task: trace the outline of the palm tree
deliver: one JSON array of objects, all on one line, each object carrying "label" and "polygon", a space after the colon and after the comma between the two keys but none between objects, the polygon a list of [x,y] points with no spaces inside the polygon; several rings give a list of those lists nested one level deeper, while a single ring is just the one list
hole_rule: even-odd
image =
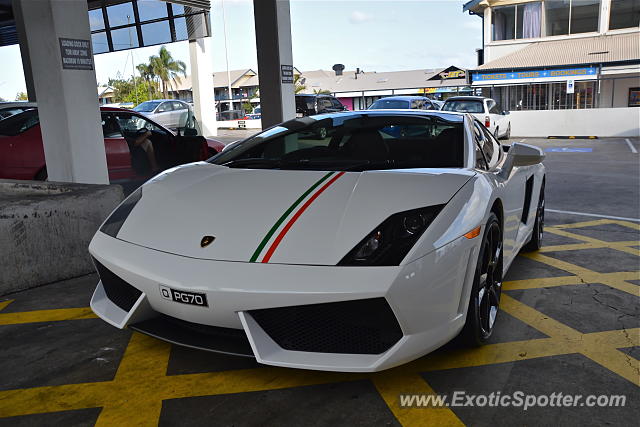
[{"label": "palm tree", "polygon": [[[151,64],[143,64],[136,65],[136,69],[137,69],[142,79],[146,82],[148,89],[149,99],[153,99],[152,91],[151,82],[155,80],[156,77],[154,73],[153,68]],[[155,92],[155,87],[154,90]]]},{"label": "palm tree", "polygon": [[160,81],[162,85],[162,90],[164,98],[168,98],[169,81],[177,85],[180,81],[179,73],[186,77],[186,64],[182,61],[173,59],[171,53],[167,50],[165,46],[162,46],[158,55],[151,56],[149,59],[149,64],[154,74]]},{"label": "palm tree", "polygon": [[297,94],[306,89],[306,87],[305,83],[306,79],[305,78],[301,78],[301,74],[295,74],[294,77],[294,93]]}]

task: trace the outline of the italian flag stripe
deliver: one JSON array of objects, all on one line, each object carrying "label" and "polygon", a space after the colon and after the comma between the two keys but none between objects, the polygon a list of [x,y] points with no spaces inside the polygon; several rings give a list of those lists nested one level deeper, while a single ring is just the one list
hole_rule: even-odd
[{"label": "italian flag stripe", "polygon": [[335,172],[329,172],[317,181],[298,198],[283,214],[272,227],[265,236],[255,251],[250,259],[250,262],[256,262],[256,261],[266,245],[276,231],[297,206],[310,194],[319,186],[331,176],[335,174]]},{"label": "italian flag stripe", "polygon": [[340,172],[334,176],[325,184],[309,198],[287,223],[278,235],[267,251],[261,262],[263,263],[267,263],[286,234],[293,225],[310,205],[314,202],[317,197],[322,193],[346,172]]}]

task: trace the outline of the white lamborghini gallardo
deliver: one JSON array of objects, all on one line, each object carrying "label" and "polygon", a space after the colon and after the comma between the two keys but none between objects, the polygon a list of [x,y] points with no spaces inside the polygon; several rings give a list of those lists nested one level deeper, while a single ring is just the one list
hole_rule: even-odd
[{"label": "white lamborghini gallardo", "polygon": [[101,279],[90,302],[94,313],[117,328],[129,328],[176,344],[213,351],[255,357],[260,363],[297,368],[339,371],[377,371],[405,363],[437,348],[458,335],[475,345],[486,343],[498,323],[502,276],[522,248],[539,249],[543,235],[545,171],[541,149],[523,144],[501,146],[479,121],[467,114],[410,110],[375,110],[321,115],[288,121],[232,146],[205,162],[189,164],[161,173],[129,196],[107,219],[93,238],[89,249]]}]

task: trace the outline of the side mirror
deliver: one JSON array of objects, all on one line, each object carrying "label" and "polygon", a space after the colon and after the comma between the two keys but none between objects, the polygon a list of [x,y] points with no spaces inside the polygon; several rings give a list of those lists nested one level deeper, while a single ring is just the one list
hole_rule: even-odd
[{"label": "side mirror", "polygon": [[517,166],[528,166],[538,164],[544,160],[545,156],[544,152],[539,148],[531,145],[519,143],[513,143],[508,150],[506,159],[499,175],[505,179],[509,176],[513,168]]},{"label": "side mirror", "polygon": [[509,115],[510,113],[510,111],[504,111],[503,110],[502,115]]}]

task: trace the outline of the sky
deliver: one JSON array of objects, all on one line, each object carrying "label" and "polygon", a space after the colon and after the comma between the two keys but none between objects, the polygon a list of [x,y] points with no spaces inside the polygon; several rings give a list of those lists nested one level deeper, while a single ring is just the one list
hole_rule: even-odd
[{"label": "sky", "polygon": [[[336,63],[343,63],[349,71],[358,67],[366,72],[438,68],[453,65],[463,68],[473,68],[476,60],[475,49],[481,47],[481,19],[462,12],[463,0],[290,0],[292,43],[294,66],[302,71],[322,69],[329,70]],[[253,2],[249,0],[224,0],[229,64],[229,69],[257,68],[253,14]],[[145,63],[150,56],[158,53],[159,45],[128,51],[101,54],[94,56],[97,82],[103,84],[119,75],[127,78],[131,76],[133,64]],[[25,90],[20,52],[17,46],[0,47],[0,64],[12,64],[0,72],[0,97],[12,101],[18,92]],[[212,65],[215,71],[226,71],[225,42],[223,27],[222,0],[212,0]],[[189,68],[188,41],[166,45],[175,58],[184,61]]]}]

